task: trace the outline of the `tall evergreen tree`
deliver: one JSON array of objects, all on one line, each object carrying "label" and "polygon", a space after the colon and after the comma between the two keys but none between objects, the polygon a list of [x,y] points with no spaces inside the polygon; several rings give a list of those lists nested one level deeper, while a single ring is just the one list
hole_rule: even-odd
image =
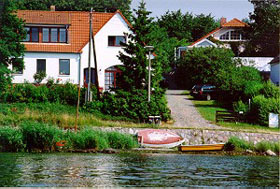
[{"label": "tall evergreen tree", "polygon": [[[132,91],[136,89],[147,89],[148,73],[148,61],[147,57],[148,51],[145,47],[145,45],[149,45],[150,41],[148,35],[151,31],[152,24],[152,18],[147,18],[150,12],[146,10],[145,4],[142,0],[137,10],[133,9],[136,15],[132,17],[133,34],[128,34],[128,43],[124,45],[124,53],[120,52],[119,58],[123,64],[122,70],[123,72],[121,80],[121,88],[127,91]],[[154,68],[155,65],[153,61]]]},{"label": "tall evergreen tree", "polygon": [[280,5],[279,1],[275,0],[268,0],[258,1],[248,0],[254,4],[254,12],[250,14],[250,26],[248,29],[247,33],[249,40],[249,46],[250,55],[255,56],[277,56],[279,53],[279,47],[280,19],[279,14],[280,16]]},{"label": "tall evergreen tree", "polygon": [[23,27],[23,21],[17,18],[15,14],[16,7],[13,0],[3,0],[1,5],[2,5],[0,17],[0,95],[11,81],[11,71],[8,67],[12,64],[15,69],[19,70],[23,69],[24,65],[23,63],[23,59],[19,58],[23,56],[24,52],[24,45],[20,43],[25,37],[25,31]]}]

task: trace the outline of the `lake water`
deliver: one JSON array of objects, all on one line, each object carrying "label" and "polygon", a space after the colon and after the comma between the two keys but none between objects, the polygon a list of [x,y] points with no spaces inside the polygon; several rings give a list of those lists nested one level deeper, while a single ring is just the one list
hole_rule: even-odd
[{"label": "lake water", "polygon": [[31,186],[44,187],[49,186],[53,187],[88,186],[163,186],[167,187],[176,186],[270,186],[279,186],[279,159],[275,157],[227,156],[207,155],[171,154],[107,154],[76,154],[64,153],[42,154],[12,153],[0,153],[0,186]]}]

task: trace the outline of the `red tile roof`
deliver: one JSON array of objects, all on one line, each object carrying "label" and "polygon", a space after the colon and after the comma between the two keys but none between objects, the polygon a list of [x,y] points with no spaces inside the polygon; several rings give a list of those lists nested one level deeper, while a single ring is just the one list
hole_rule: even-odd
[{"label": "red tile roof", "polygon": [[204,36],[191,44],[190,46],[192,46],[204,39],[209,37],[211,35],[218,31],[222,28],[231,27],[248,27],[249,25],[235,18],[234,19],[222,25],[221,27],[217,28]]},{"label": "red tile roof", "polygon": [[247,27],[248,25],[248,24],[241,21],[235,18],[234,19],[228,22],[221,26],[224,27]]},{"label": "red tile roof", "polygon": [[[17,10],[17,16],[25,21],[26,24],[51,24],[55,25],[60,24],[65,25],[69,25],[69,43],[38,43],[24,42],[27,51],[32,52],[57,52],[76,53],[80,53],[89,40],[89,12],[73,11],[50,11],[28,10]],[[131,25],[118,10],[114,13],[107,13],[93,12],[93,32],[95,36],[105,24],[117,13],[121,15],[124,19],[127,24],[131,27]]]}]

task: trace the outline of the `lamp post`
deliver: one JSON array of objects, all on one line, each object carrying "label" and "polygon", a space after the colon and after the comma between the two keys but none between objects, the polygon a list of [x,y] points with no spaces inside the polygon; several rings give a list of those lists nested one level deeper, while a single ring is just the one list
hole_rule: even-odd
[{"label": "lamp post", "polygon": [[145,46],[145,47],[149,52],[149,59],[148,74],[148,102],[150,102],[151,90],[151,51],[155,48],[152,46]]}]

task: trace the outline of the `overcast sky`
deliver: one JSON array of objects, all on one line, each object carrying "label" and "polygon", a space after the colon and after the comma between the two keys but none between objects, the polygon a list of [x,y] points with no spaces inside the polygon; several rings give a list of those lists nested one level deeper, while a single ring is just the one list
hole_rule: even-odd
[{"label": "overcast sky", "polygon": [[[152,11],[151,17],[159,17],[169,10],[174,11],[181,9],[182,13],[189,12],[196,14],[210,14],[216,18],[214,19],[218,19],[224,17],[229,20],[233,18],[237,18],[241,20],[244,18],[248,18],[249,12],[253,12],[253,5],[247,0],[145,0],[147,10]],[[141,0],[132,0],[132,5],[131,3],[132,8],[137,8]]]}]

